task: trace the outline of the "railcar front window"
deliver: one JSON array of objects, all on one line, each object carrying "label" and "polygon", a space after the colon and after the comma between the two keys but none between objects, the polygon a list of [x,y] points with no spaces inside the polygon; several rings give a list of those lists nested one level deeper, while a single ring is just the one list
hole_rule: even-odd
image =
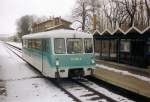
[{"label": "railcar front window", "polygon": [[83,44],[82,39],[74,38],[76,39],[72,38],[68,38],[70,39],[67,39],[67,53],[71,54],[78,53],[82,53],[83,51]]},{"label": "railcar front window", "polygon": [[92,39],[91,38],[88,38],[84,39],[85,52],[86,53],[93,53],[93,52]]},{"label": "railcar front window", "polygon": [[66,52],[65,47],[65,40],[62,38],[57,38],[55,39],[54,40],[54,50],[56,54],[64,54]]}]

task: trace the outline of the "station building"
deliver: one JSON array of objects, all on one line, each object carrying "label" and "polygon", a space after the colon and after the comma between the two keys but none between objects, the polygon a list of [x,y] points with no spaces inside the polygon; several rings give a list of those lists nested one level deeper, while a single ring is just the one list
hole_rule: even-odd
[{"label": "station building", "polygon": [[63,19],[60,17],[50,17],[49,19],[38,23],[36,21],[32,26],[32,31],[33,33],[47,31],[55,29],[62,29],[60,28],[67,29],[73,29],[71,28],[70,27],[70,26],[72,23],[68,21]]}]

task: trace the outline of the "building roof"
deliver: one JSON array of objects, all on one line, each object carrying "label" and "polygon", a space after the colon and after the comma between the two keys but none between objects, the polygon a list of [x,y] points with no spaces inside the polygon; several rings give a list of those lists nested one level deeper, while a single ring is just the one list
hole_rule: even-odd
[{"label": "building roof", "polygon": [[143,34],[142,33],[139,29],[134,26],[130,27],[125,33],[125,34],[132,33],[130,32],[134,33],[138,32],[139,34]]},{"label": "building roof", "polygon": [[120,33],[125,34],[125,32],[119,27],[115,29],[112,33],[113,36],[115,33]]},{"label": "building roof", "polygon": [[59,24],[61,25],[57,25],[52,27],[47,28],[46,31],[48,31],[56,29],[63,29],[61,28],[66,29],[74,30],[74,29],[69,27],[68,29],[68,27],[64,27],[63,24]]},{"label": "building roof", "polygon": [[61,19],[61,21],[63,21],[67,23],[72,24],[72,22],[66,20],[58,17],[57,17],[53,19],[49,19],[42,22],[36,23],[35,23],[31,26],[33,27],[37,25],[42,24],[48,22],[50,22],[57,18]]},{"label": "building roof", "polygon": [[97,30],[95,30],[93,34],[94,35],[99,34],[97,35],[101,35],[101,33]]},{"label": "building roof", "polygon": [[99,36],[99,34],[102,38],[104,36],[108,36],[112,35],[114,37],[124,37],[129,38],[127,37],[132,38],[137,38],[142,36],[143,34],[147,36],[147,35],[150,36],[150,26],[149,26],[142,31],[141,31],[137,28],[134,26],[131,27],[125,32],[120,28],[119,27],[112,32],[112,33],[107,29],[105,30],[101,33],[97,30],[94,31],[93,36]]},{"label": "building roof", "polygon": [[107,29],[106,29],[100,34],[103,35],[111,35],[111,32]]},{"label": "building roof", "polygon": [[143,30],[142,33],[143,34],[147,32],[150,32],[150,26],[149,26]]}]

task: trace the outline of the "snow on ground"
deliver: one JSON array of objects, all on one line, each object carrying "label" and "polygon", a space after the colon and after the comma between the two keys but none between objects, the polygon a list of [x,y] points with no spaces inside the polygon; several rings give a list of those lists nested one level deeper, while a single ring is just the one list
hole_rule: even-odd
[{"label": "snow on ground", "polygon": [[7,84],[7,91],[8,89],[7,94],[8,94],[6,100],[5,98],[4,102],[72,102],[73,100],[66,95],[51,83],[49,80],[41,78],[35,78],[33,79],[22,80],[16,81],[12,81],[8,83]]},{"label": "snow on ground", "polygon": [[124,75],[132,76],[141,80],[146,81],[150,83],[150,78],[143,76],[130,73],[130,72],[117,69],[113,68],[114,67],[110,67],[100,64],[96,64],[97,67],[105,69],[111,71],[118,73],[120,73]]},{"label": "snow on ground", "polygon": [[13,53],[5,47],[5,44],[1,43],[0,44],[0,85],[0,102],[73,102],[72,98],[69,97],[69,96],[52,84],[50,80],[44,77],[36,70],[31,67],[25,62],[23,61]]},{"label": "snow on ground", "polygon": [[22,48],[22,43],[18,42],[5,42],[7,43],[15,46],[19,48]]},{"label": "snow on ground", "polygon": [[102,87],[101,87],[90,81],[87,82],[89,83],[85,82],[81,82],[88,86],[96,90],[97,91],[98,91],[104,94],[105,95],[110,97],[115,100],[119,102],[135,102],[124,97],[114,93]]}]

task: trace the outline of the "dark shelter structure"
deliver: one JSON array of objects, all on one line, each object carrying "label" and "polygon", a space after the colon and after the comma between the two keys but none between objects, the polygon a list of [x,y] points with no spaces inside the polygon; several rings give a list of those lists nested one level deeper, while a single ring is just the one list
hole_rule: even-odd
[{"label": "dark shelter structure", "polygon": [[138,28],[132,27],[125,33],[125,35],[122,39],[121,37],[120,44],[120,62],[123,63],[132,65],[136,66],[143,67],[145,66],[144,59],[143,61],[144,57],[144,40],[142,36],[142,32],[137,29]]},{"label": "dark shelter structure", "polygon": [[150,68],[150,26],[147,28],[142,32],[144,41],[145,43],[145,44],[144,48],[145,46],[144,51],[144,56],[146,60],[145,59],[145,64],[148,65],[146,66]]},{"label": "dark shelter structure", "polygon": [[101,35],[101,33],[100,32],[96,30],[93,34],[94,42],[94,49],[96,58],[98,58],[100,55],[100,47],[101,39],[100,41]]},{"label": "dark shelter structure", "polygon": [[95,32],[94,36],[93,34],[94,39],[95,49],[96,56],[99,56],[100,59],[109,60],[113,60],[111,61],[116,60],[117,55],[116,52],[117,52],[116,49],[116,42],[117,42],[115,38],[113,37],[115,36],[112,36],[109,30],[105,30],[105,31],[101,33],[97,32]]},{"label": "dark shelter structure", "polygon": [[116,40],[117,41],[116,44],[116,54],[117,52],[116,59],[116,60],[119,64],[120,62],[120,42],[123,37],[124,39],[124,31],[119,28],[115,30],[112,34]]},{"label": "dark shelter structure", "polygon": [[115,61],[115,62],[127,64],[140,67],[147,67],[150,63],[150,27],[149,27],[142,32],[135,27],[131,27],[128,31],[125,32],[120,29],[121,28],[116,29],[113,33],[111,33],[107,30],[103,31],[105,32],[99,33],[98,31],[94,32],[93,38],[94,38],[95,49],[96,57],[97,58],[104,60]]}]

